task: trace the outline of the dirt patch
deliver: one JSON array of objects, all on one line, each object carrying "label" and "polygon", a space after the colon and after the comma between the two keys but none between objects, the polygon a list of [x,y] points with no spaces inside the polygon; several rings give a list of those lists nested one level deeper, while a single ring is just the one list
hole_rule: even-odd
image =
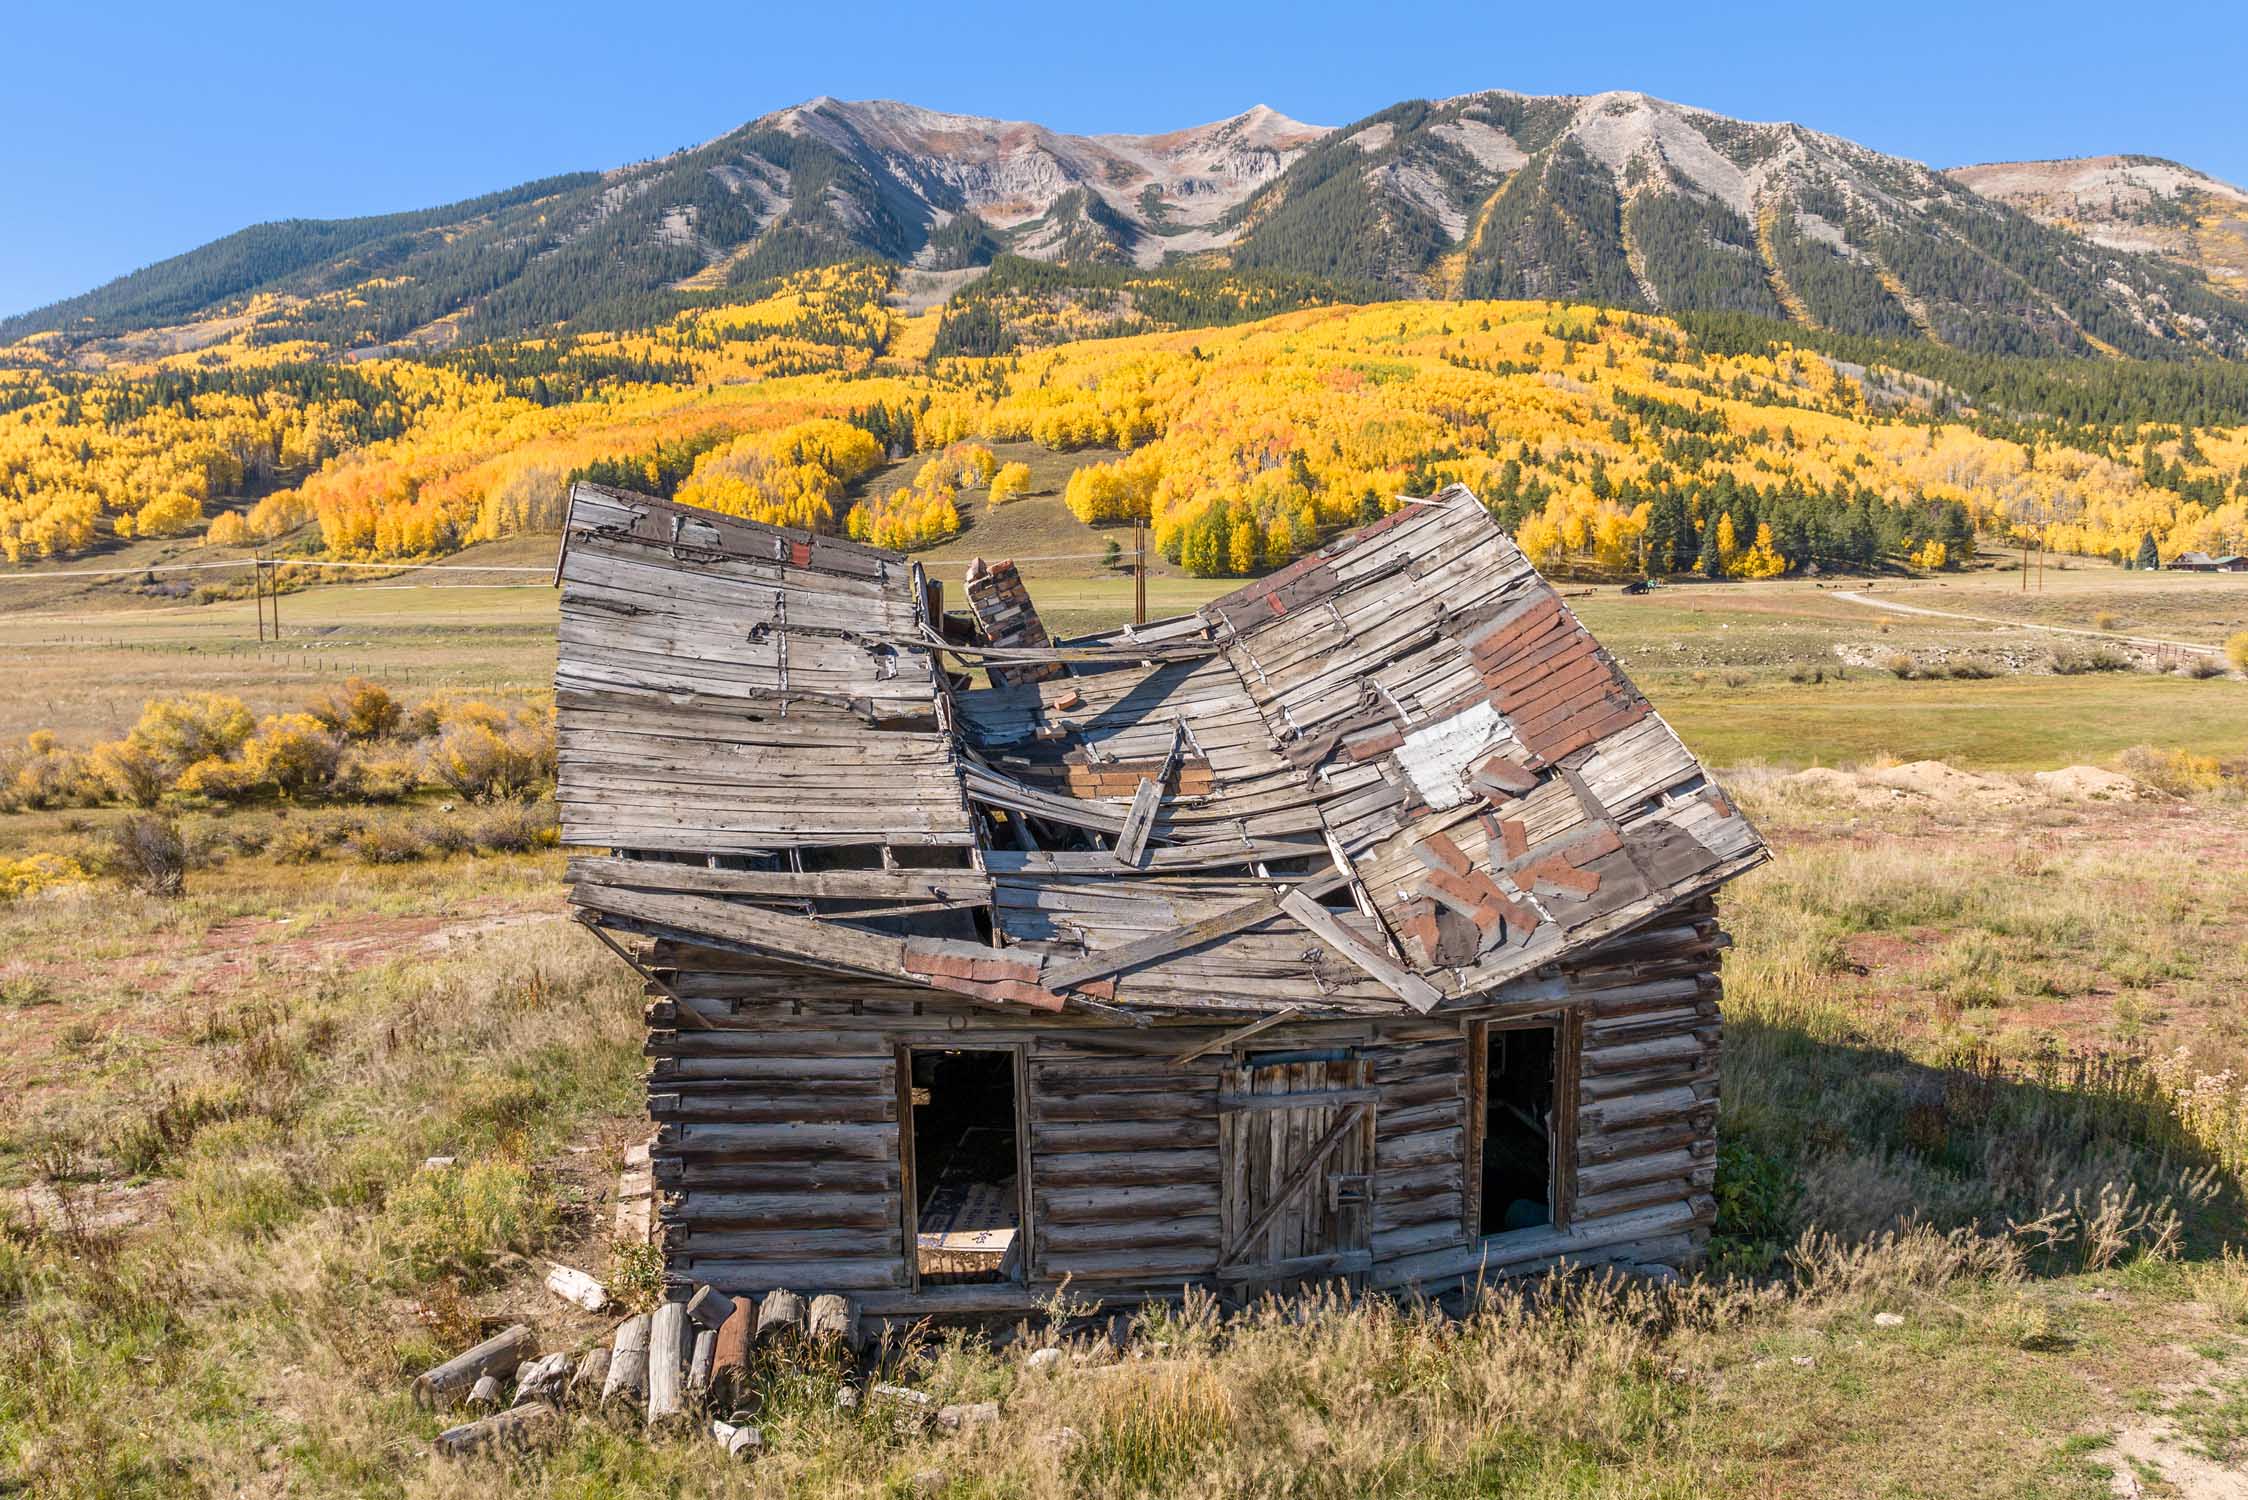
[{"label": "dirt patch", "polygon": [[1960,771],[1941,761],[1924,760],[1864,773],[1875,783],[1944,803],[1972,803],[1996,807],[2017,806],[2032,801],[2032,794],[2011,778]]},{"label": "dirt patch", "polygon": [[2032,780],[2049,795],[2066,800],[2127,802],[2160,799],[2162,794],[2127,775],[2090,766],[2080,765],[2034,773]]},{"label": "dirt patch", "polygon": [[140,1227],[155,1220],[163,1205],[163,1187],[157,1182],[126,1183],[39,1183],[21,1189],[16,1198],[30,1224],[46,1232],[73,1236],[116,1233]]},{"label": "dirt patch", "polygon": [[1816,767],[1777,778],[1777,786],[1786,794],[1864,806],[1889,806],[1912,803],[1996,809],[2019,807],[2038,801],[2038,794],[2012,777],[1964,772],[1941,761],[1925,760],[1896,766],[1846,770]]}]

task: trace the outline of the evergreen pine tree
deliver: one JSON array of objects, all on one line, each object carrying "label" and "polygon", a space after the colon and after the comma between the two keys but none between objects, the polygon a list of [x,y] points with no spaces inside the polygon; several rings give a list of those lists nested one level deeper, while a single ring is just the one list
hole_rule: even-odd
[{"label": "evergreen pine tree", "polygon": [[2150,531],[2143,534],[2135,559],[2136,566],[2141,569],[2158,569],[2160,565],[2158,547]]}]

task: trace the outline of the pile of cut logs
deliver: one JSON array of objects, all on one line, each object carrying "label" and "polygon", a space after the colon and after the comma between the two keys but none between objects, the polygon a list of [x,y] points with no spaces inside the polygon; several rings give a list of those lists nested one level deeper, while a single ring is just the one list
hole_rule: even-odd
[{"label": "pile of cut logs", "polygon": [[567,1351],[538,1355],[535,1334],[519,1323],[419,1376],[412,1390],[417,1403],[440,1411],[463,1405],[488,1414],[440,1433],[434,1448],[440,1456],[455,1457],[534,1445],[554,1435],[562,1407],[643,1412],[650,1429],[680,1430],[707,1420],[711,1436],[735,1457],[752,1458],[763,1444],[759,1429],[740,1420],[753,1350],[775,1344],[809,1357],[846,1358],[863,1349],[857,1306],[841,1295],[825,1294],[807,1300],[782,1288],[760,1300],[732,1297],[703,1284],[685,1301],[666,1301],[653,1312],[625,1318],[608,1342],[597,1342],[574,1359]]}]

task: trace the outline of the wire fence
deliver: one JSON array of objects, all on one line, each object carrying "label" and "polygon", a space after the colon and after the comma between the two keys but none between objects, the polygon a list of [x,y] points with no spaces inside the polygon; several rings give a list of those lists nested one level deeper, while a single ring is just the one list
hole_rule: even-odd
[{"label": "wire fence", "polygon": [[0,573],[0,583],[36,583],[52,580],[131,577],[229,569],[294,567],[402,571],[426,570],[447,573],[498,573],[552,575],[552,567],[524,565],[489,565],[412,562],[391,563],[292,558],[252,558],[191,563],[157,564],[128,568],[67,570],[19,573]]}]

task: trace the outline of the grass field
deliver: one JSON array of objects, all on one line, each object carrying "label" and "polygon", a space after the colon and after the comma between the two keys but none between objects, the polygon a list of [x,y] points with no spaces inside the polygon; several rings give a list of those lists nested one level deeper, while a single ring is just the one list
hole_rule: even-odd
[{"label": "grass field", "polygon": [[[201,861],[168,901],[96,880],[0,904],[0,1494],[75,1495],[1472,1496],[2233,1496],[2248,1455],[2248,1073],[2248,816],[2237,790],[2134,803],[2076,802],[2003,781],[1995,798],[1905,794],[1868,779],[1804,782],[1792,768],[1932,757],[1991,772],[2115,761],[2136,744],[2237,758],[2248,739],[2248,683],[2134,671],[1907,680],[1844,657],[2050,651],[2038,632],[1877,613],[1808,582],[1570,591],[1572,603],[1767,833],[1776,860],[1729,891],[1718,1270],[1678,1291],[1565,1283],[1496,1297],[1462,1322],[1382,1306],[1294,1309],[1223,1327],[1193,1312],[1146,1319],[1128,1361],[1082,1348],[1053,1376],[957,1339],[892,1350],[888,1368],[946,1400],[999,1400],[997,1423],[952,1435],[838,1410],[831,1373],[765,1372],[767,1457],[747,1467],[598,1418],[574,1418],[554,1451],[496,1468],[428,1458],[438,1422],[404,1397],[412,1374],[504,1322],[527,1317],[551,1347],[576,1348],[607,1328],[538,1289],[548,1256],[647,1297],[646,1266],[607,1243],[619,1152],[644,1128],[639,981],[566,920],[558,853],[445,855],[439,833],[483,814],[432,792],[392,810],[264,804],[183,814]],[[247,601],[192,606],[60,581],[0,612],[0,738],[53,727],[80,744],[127,728],[145,696],[215,688],[278,711],[359,672],[418,696],[540,698],[551,679],[555,598],[546,588],[476,588],[434,570],[399,587],[321,585],[283,597],[284,641],[259,647]],[[2117,614],[2183,640],[2221,639],[2242,597],[2234,583],[2104,571],[2048,584],[2049,609]],[[939,559],[1085,548],[1055,499],[1060,473]],[[1025,565],[1047,619],[1063,632],[1120,623],[1129,579]],[[0,815],[0,860],[42,848],[94,859],[120,809]],[[1983,575],[1886,594],[2006,619],[2004,578]],[[408,825],[424,857],[375,863],[352,841],[303,835],[362,819]],[[1235,585],[1160,575],[1149,586],[1157,614],[1184,610]],[[552,548],[533,539],[471,560],[541,567]]]}]

